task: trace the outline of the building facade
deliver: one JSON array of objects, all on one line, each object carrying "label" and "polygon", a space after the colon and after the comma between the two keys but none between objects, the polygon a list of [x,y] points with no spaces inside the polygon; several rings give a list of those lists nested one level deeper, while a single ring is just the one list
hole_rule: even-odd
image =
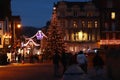
[{"label": "building facade", "polygon": [[[70,52],[75,53],[81,50],[87,51],[88,50],[95,48],[99,48],[100,46],[99,42],[100,40],[100,14],[99,10],[91,1],[87,2],[74,2],[64,1],[60,1],[55,4],[54,3],[53,11],[56,10],[56,15],[58,20],[57,23],[60,27],[62,27],[64,31],[62,32],[65,33],[64,37],[66,49],[69,53]],[[52,19],[54,19],[53,17]]]},{"label": "building facade", "polygon": [[17,32],[18,34],[18,31],[16,31],[18,27],[19,24],[20,26],[21,21],[20,16],[12,16],[11,7],[11,0],[0,0],[0,49],[6,49],[13,45],[14,45],[16,38],[16,36],[18,36]]},{"label": "building facade", "polygon": [[[100,43],[101,47],[105,48],[116,47],[120,48],[120,4],[119,6],[120,2],[119,0],[97,0],[97,2],[94,0],[92,1],[96,4],[97,8],[98,6],[101,12],[101,20],[100,18],[101,22],[101,36]],[[102,4],[102,6],[99,5]]]},{"label": "building facade", "polygon": [[11,11],[10,7],[11,7],[10,1],[12,0],[0,0],[0,48],[2,48],[6,45],[9,45],[11,36],[10,35],[9,33],[10,29],[9,30],[10,24]]}]

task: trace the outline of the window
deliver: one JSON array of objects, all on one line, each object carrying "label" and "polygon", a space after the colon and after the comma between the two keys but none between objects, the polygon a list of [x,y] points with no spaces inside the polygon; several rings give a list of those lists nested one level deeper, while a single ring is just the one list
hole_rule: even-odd
[{"label": "window", "polygon": [[95,23],[95,28],[99,27],[98,26],[98,22],[96,20],[95,22],[94,25]]},{"label": "window", "polygon": [[78,31],[79,40],[82,41],[83,39],[83,32],[81,30],[79,33]]},{"label": "window", "polygon": [[92,12],[88,12],[87,15],[88,17],[92,17],[93,15],[93,13]]},{"label": "window", "polygon": [[73,14],[75,18],[77,15],[77,11],[74,11]]},{"label": "window", "polygon": [[92,21],[88,21],[88,28],[92,28]]},{"label": "window", "polygon": [[115,12],[111,12],[111,19],[115,19]]},{"label": "window", "polygon": [[85,21],[82,21],[82,27],[85,27]]},{"label": "window", "polygon": [[76,21],[74,21],[73,24],[74,28],[77,28],[78,26]]},{"label": "window", "polygon": [[109,27],[107,26],[109,26],[107,22],[105,22],[105,30],[108,31],[109,29]]},{"label": "window", "polygon": [[72,41],[75,41],[75,36],[73,32],[71,36],[72,36]]}]

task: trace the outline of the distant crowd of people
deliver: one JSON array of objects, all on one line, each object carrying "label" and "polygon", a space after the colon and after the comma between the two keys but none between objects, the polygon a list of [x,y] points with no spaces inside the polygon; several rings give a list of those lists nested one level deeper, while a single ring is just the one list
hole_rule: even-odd
[{"label": "distant crowd of people", "polygon": [[27,60],[26,59],[29,59],[27,61],[30,63],[39,62],[41,61],[41,58],[39,58],[43,55],[33,54],[34,53],[32,49],[29,51],[29,54],[23,52],[23,49],[18,50],[20,49],[17,50],[12,52],[14,57],[14,60],[12,60],[18,63],[23,63]]}]

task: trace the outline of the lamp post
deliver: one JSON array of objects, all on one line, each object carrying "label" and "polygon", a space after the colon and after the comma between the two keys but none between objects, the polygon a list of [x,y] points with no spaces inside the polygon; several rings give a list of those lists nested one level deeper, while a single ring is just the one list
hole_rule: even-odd
[{"label": "lamp post", "polygon": [[16,37],[17,43],[17,47],[20,47],[21,43],[21,24],[17,24],[16,31]]},{"label": "lamp post", "polygon": [[16,33],[17,40],[18,39],[20,39],[21,35],[21,24],[17,24]]},{"label": "lamp post", "polygon": [[19,23],[16,24],[15,22],[13,25],[13,44],[15,49],[17,45],[19,40],[20,40],[20,34],[21,24]]}]

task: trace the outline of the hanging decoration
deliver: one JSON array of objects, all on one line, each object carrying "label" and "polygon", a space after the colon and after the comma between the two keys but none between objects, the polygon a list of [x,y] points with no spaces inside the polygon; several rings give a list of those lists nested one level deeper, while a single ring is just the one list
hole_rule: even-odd
[{"label": "hanging decoration", "polygon": [[39,30],[36,35],[37,39],[40,40],[44,38],[42,37],[46,37],[44,33],[43,32]]},{"label": "hanging decoration", "polygon": [[40,44],[35,43],[32,38],[35,38],[36,36],[37,40],[42,40],[44,36],[46,39],[47,37],[40,29],[35,35],[29,38],[24,38],[29,41],[25,44],[23,45],[26,46],[29,44],[33,44],[32,43],[36,46],[40,46]]},{"label": "hanging decoration", "polygon": [[43,39],[43,37],[47,38],[47,37],[40,29],[35,35],[30,38],[32,38],[36,37],[38,41],[39,40]]},{"label": "hanging decoration", "polygon": [[30,40],[25,44],[24,45],[24,46],[28,46],[27,45],[32,43],[36,46],[40,46],[40,44],[35,43],[32,39],[28,39]]}]

